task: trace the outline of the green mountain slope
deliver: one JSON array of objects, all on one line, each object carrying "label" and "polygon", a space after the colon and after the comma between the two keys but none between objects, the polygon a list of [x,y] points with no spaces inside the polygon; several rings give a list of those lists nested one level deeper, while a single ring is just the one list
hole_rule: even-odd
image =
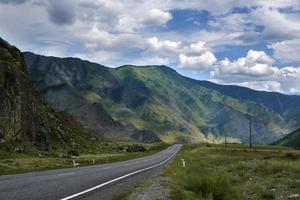
[{"label": "green mountain slope", "polygon": [[87,134],[83,133],[81,125],[67,113],[58,111],[54,109],[40,97],[33,84],[27,71],[23,57],[19,50],[0,38],[0,123],[0,149],[11,150],[20,146],[34,146],[43,150],[60,149],[69,149],[76,148],[78,151],[84,149],[93,143],[89,138]]},{"label": "green mountain slope", "polygon": [[[171,69],[166,67],[152,66],[144,67],[125,66],[111,70],[120,81],[121,88],[118,92],[121,99],[115,99],[135,111],[139,118],[146,122],[146,126],[152,127],[156,132],[160,132],[162,139],[172,137],[177,136],[176,140],[182,140],[193,141],[209,139],[211,135],[215,136],[217,140],[221,140],[225,130],[228,132],[228,136],[243,142],[248,142],[248,121],[244,114],[250,114],[256,117],[253,124],[254,132],[254,142],[259,143],[270,141],[284,133],[285,123],[279,114],[260,104],[249,101],[241,101],[228,96],[223,95],[216,91],[203,87],[193,80],[181,76]],[[127,103],[133,103],[133,105]]]},{"label": "green mountain slope", "polygon": [[275,145],[286,146],[295,148],[300,149],[300,129],[298,129],[294,131],[283,138],[279,140],[274,143]]},{"label": "green mountain slope", "polygon": [[132,140],[132,139],[144,142],[156,142],[160,141],[153,132],[150,137],[144,135],[142,130],[137,129],[124,121],[118,121],[118,117],[114,118],[103,108],[102,100],[103,102],[109,88],[117,88],[119,83],[118,81],[108,68],[100,65],[74,58],[69,58],[61,59],[61,58],[37,56],[30,53],[24,53],[27,65],[35,85],[43,96],[50,102],[57,107],[70,113],[75,116],[83,122],[87,128],[93,130],[95,136],[103,136],[110,139],[117,140]]},{"label": "green mountain slope", "polygon": [[225,95],[227,95],[237,99],[244,100],[254,101],[255,102],[260,103],[278,113],[287,120],[292,120],[299,124],[300,121],[300,95],[285,95],[280,93],[274,92],[270,92],[258,91],[243,87],[231,85],[219,85],[211,82],[205,81],[197,81],[203,86],[215,90]]},{"label": "green mountain slope", "polygon": [[[113,120],[127,127],[150,130],[158,134],[161,139],[168,142],[182,142],[213,141],[222,142],[225,130],[231,141],[248,142],[248,120],[246,114],[253,115],[254,143],[270,143],[280,138],[292,128],[295,122],[287,122],[282,113],[272,107],[250,98],[239,98],[231,94],[226,94],[204,85],[202,81],[197,81],[179,75],[176,71],[164,66],[148,66],[144,67],[132,66],[124,66],[114,69],[73,58],[65,58],[65,59],[35,55],[31,53],[24,53],[30,72],[36,85],[48,101],[76,115],[73,109],[85,99],[91,104],[99,104],[111,116]],[[60,96],[70,93],[69,90],[74,93],[67,102],[71,105],[66,106],[55,100]],[[81,109],[82,121],[90,123],[87,117],[90,113],[87,109]]]}]

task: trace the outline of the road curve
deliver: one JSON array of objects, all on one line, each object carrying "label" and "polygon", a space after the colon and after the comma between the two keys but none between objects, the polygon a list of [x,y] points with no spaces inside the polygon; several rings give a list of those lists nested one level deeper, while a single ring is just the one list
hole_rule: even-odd
[{"label": "road curve", "polygon": [[42,200],[65,199],[63,200],[72,199],[89,199],[88,197],[89,193],[97,194],[97,199],[101,199],[101,191],[108,187],[112,187],[113,185],[135,176],[139,176],[142,174],[161,166],[169,161],[180,149],[182,145],[176,144],[166,149],[153,155],[141,158],[115,163],[89,166],[83,167],[64,169],[41,172],[28,173],[15,175],[0,176],[0,199],[11,200],[9,199],[18,200]]}]

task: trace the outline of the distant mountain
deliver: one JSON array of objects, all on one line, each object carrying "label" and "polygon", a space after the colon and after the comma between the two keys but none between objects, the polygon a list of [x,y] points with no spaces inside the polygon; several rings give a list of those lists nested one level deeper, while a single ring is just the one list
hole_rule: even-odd
[{"label": "distant mountain", "polygon": [[270,92],[258,91],[244,87],[237,86],[231,85],[221,85],[206,81],[198,81],[203,86],[215,90],[225,95],[227,95],[240,100],[246,100],[255,102],[260,103],[269,108],[280,114],[284,119],[294,121],[295,125],[300,122],[300,95],[285,95],[280,93],[274,92]]},{"label": "distant mountain", "polygon": [[34,146],[43,150],[76,148],[78,150],[85,149],[86,145],[90,145],[91,140],[87,134],[83,133],[81,125],[73,117],[66,113],[54,109],[40,97],[33,84],[27,71],[23,57],[23,56],[19,50],[0,38],[0,138],[1,148],[12,149],[21,146]]},{"label": "distant mountain", "polygon": [[291,147],[295,148],[300,149],[300,128],[296,130],[289,134],[283,138],[279,140],[274,143],[276,145]]},{"label": "distant mountain", "polygon": [[[163,66],[123,66],[115,69],[74,58],[60,58],[40,56],[30,53],[23,53],[35,85],[48,101],[61,108],[79,117],[83,121],[95,127],[94,121],[89,118],[93,110],[90,105],[100,106],[112,119],[111,124],[117,123],[135,129],[153,131],[163,140],[167,142],[187,142],[210,141],[222,142],[225,130],[230,141],[241,142],[248,142],[248,133],[249,129],[247,115],[253,116],[253,136],[254,143],[270,143],[282,137],[300,122],[293,120],[288,120],[288,116],[298,111],[288,104],[289,100],[294,102],[297,107],[297,96],[290,96],[273,93],[260,92],[236,86],[223,86],[204,81],[198,81],[181,76],[173,69]],[[126,136],[126,132],[119,132],[118,137]],[[111,136],[115,134],[107,134],[103,131],[104,136]],[[106,127],[106,122],[102,123],[99,119],[99,123]],[[277,104],[268,102],[276,100]],[[84,104],[85,108],[78,110]],[[282,107],[277,108],[278,104]]]}]

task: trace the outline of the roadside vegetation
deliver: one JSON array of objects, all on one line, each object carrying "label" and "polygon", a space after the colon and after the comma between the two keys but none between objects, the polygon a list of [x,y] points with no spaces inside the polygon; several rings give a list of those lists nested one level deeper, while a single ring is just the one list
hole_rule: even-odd
[{"label": "roadside vegetation", "polygon": [[14,152],[6,151],[8,147],[0,146],[0,175],[14,174],[19,173],[42,171],[47,170],[73,167],[73,160],[81,166],[84,166],[97,164],[117,162],[141,157],[153,154],[168,147],[168,145],[163,143],[151,144],[116,143],[110,142],[99,143],[96,149],[92,148],[82,152],[74,150],[62,151],[41,151],[29,146],[23,147],[17,147]]},{"label": "roadside vegetation", "polygon": [[[172,199],[177,200],[185,199],[186,200],[201,199],[222,200],[249,199],[253,200],[272,199],[300,199],[300,151],[290,149],[281,147],[267,146],[257,146],[250,151],[247,146],[241,145],[228,145],[226,149],[221,145],[201,144],[203,145],[184,145],[182,149],[170,166],[166,171],[166,175],[171,177],[171,181],[166,183],[170,189]],[[185,160],[186,167],[183,167],[181,158]]]}]

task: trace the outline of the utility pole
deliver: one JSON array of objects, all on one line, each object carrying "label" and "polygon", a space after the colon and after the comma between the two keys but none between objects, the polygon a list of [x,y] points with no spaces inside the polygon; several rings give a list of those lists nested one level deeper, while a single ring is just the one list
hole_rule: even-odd
[{"label": "utility pole", "polygon": [[252,123],[250,115],[248,119],[249,119],[249,146],[251,150],[252,147]]},{"label": "utility pole", "polygon": [[227,135],[226,130],[224,131],[225,139],[224,137],[225,141],[225,148],[227,148]]}]

